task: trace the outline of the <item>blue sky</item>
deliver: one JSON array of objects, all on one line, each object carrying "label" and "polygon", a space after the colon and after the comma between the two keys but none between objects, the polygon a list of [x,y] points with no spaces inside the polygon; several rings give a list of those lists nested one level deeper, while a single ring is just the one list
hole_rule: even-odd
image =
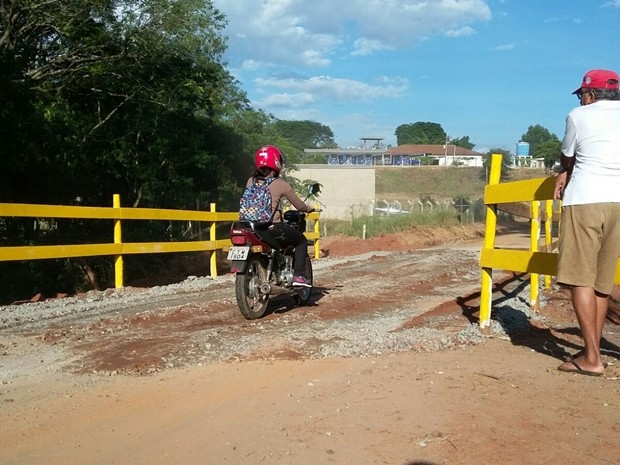
[{"label": "blue sky", "polygon": [[439,123],[451,138],[469,136],[477,151],[485,152],[494,147],[514,151],[516,144],[530,125],[541,124],[559,137],[563,136],[565,116],[579,101],[570,93],[579,87],[584,72],[597,68],[620,70],[620,0],[214,0],[215,6],[227,16],[228,49],[224,59],[255,107],[285,120],[312,120],[330,126],[340,147],[359,146],[361,137],[382,137],[385,144],[396,145],[395,130],[399,125],[424,121]]}]

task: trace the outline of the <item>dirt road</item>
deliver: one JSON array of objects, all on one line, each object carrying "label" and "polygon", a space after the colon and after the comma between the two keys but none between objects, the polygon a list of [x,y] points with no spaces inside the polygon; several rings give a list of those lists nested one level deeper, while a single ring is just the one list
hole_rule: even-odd
[{"label": "dirt road", "polygon": [[288,299],[279,299],[265,318],[248,323],[235,308],[231,277],[223,277],[203,291],[159,298],[77,318],[59,317],[12,326],[0,334],[0,464],[260,464],[551,464],[620,464],[620,366],[620,340],[617,295],[605,333],[604,355],[610,364],[601,379],[557,372],[558,361],[581,346],[568,295],[559,289],[546,294],[540,315],[527,304],[527,280],[507,273],[497,274],[492,336],[482,337],[476,327],[479,281],[478,258],[479,242],[472,231],[447,233],[421,231],[415,236],[387,236],[378,241],[325,240],[326,259],[316,264],[316,287],[310,307],[294,308]]}]

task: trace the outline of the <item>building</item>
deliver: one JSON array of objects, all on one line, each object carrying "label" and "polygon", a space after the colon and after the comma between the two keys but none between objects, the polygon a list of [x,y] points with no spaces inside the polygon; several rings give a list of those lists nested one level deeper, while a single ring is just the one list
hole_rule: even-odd
[{"label": "building", "polygon": [[[382,147],[379,143],[371,145],[369,149],[364,146],[358,148],[316,149],[304,149],[304,154],[319,153],[327,155],[327,165],[360,165],[371,166],[375,165],[392,166],[415,166],[426,165],[483,167],[483,154],[464,148],[449,144],[426,144],[416,145],[410,144],[393,147]],[[369,138],[361,138],[366,142]]]},{"label": "building", "polygon": [[407,144],[388,148],[382,159],[383,163],[376,163],[387,165],[407,165],[414,166],[424,164],[430,164],[444,166],[462,166],[483,167],[483,154],[465,148],[450,144]]}]

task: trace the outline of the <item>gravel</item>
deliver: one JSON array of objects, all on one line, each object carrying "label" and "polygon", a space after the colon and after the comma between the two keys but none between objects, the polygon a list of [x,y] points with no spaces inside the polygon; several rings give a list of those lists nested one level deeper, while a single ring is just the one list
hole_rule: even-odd
[{"label": "gravel", "polygon": [[[219,325],[203,325],[199,331],[186,334],[186,338],[174,350],[162,357],[163,368],[219,362],[230,362],[253,358],[270,359],[289,356],[308,358],[373,356],[412,350],[427,352],[457,348],[482,343],[489,337],[509,337],[510,332],[528,328],[531,321],[544,319],[529,306],[529,285],[522,283],[519,287],[518,294],[505,296],[494,307],[489,336],[483,336],[476,324],[465,324],[461,327],[447,331],[436,325],[426,325],[409,328],[402,324],[423,312],[415,299],[399,308],[356,315],[342,319],[332,318],[323,319],[311,312],[284,312],[276,317],[240,323],[238,319]],[[92,291],[80,296],[0,307],[0,328],[14,336],[61,326],[72,328],[71,322],[81,322],[76,327],[86,328],[82,323],[89,320],[94,323],[103,319],[114,321],[114,325],[101,330],[109,340],[118,342],[122,333],[128,338],[146,337],[136,332],[128,334],[128,319],[137,315],[143,320],[160,318],[180,310],[190,314],[203,315],[204,311],[196,302],[216,296],[231,313],[234,306],[234,275],[226,275],[216,278],[192,276],[177,284],[147,288],[129,288],[99,292]],[[330,272],[334,267],[353,260],[366,261],[371,257],[388,257],[391,252],[373,252],[368,254],[340,259],[322,259],[315,264],[315,276]],[[73,340],[80,340],[93,334],[90,327],[83,334],[73,335]],[[211,313],[210,317],[229,321],[231,317]],[[64,330],[63,337],[71,341],[71,331],[79,331],[75,329]],[[149,372],[159,371],[162,367],[153,367]]]},{"label": "gravel", "polygon": [[206,291],[214,286],[233,282],[235,276],[227,275],[214,280],[210,277],[201,277],[191,276],[179,283],[163,286],[157,286],[149,288],[134,288],[110,289],[103,291],[89,291],[83,295],[53,299],[15,305],[0,306],[0,329],[19,328],[29,329],[43,327],[51,321],[66,321],[93,318],[116,312],[128,307],[142,306],[152,308],[173,306],[180,297]]}]

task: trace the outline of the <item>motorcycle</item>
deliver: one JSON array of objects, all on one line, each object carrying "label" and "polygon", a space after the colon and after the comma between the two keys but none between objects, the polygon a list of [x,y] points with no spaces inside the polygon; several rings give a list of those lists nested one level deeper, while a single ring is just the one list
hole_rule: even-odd
[{"label": "motorcycle", "polygon": [[[231,247],[226,258],[231,262],[231,270],[235,275],[235,291],[237,304],[244,317],[249,320],[260,318],[265,314],[270,297],[277,295],[291,295],[296,305],[304,305],[309,301],[313,287],[293,287],[294,248],[290,246],[282,247],[269,230],[270,223],[258,223],[246,221],[233,222],[230,232]],[[295,210],[288,210],[283,213],[283,221],[303,233],[306,229],[306,213]],[[313,284],[313,276],[311,259],[307,256],[303,275]],[[320,192],[320,184],[311,184],[308,188],[308,195],[304,201]]]}]

